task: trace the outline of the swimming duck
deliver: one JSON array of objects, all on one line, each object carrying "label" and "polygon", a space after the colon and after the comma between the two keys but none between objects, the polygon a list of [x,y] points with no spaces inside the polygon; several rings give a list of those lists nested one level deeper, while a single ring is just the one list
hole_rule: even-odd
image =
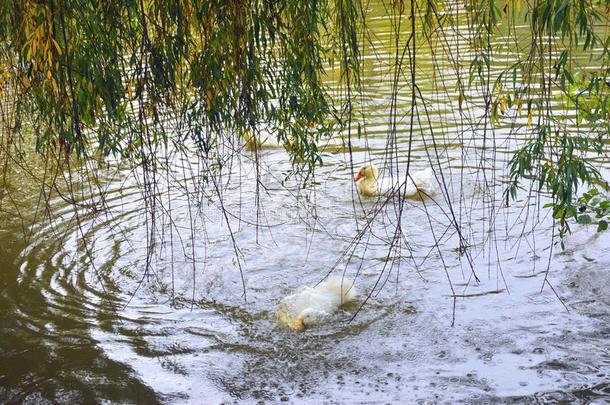
[{"label": "swimming duck", "polygon": [[404,197],[410,197],[415,196],[420,190],[429,193],[432,191],[433,183],[433,173],[431,168],[429,168],[411,173],[406,183],[401,185],[402,181],[396,182],[389,178],[378,179],[378,168],[373,164],[367,164],[360,169],[354,181],[357,182],[362,179],[358,185],[358,190],[361,195],[371,197],[383,195],[395,189],[400,185],[402,193]]},{"label": "swimming duck", "polygon": [[265,149],[278,148],[282,147],[282,143],[278,142],[277,138],[268,133],[261,131],[252,135],[246,130],[243,135],[246,142],[245,144],[246,150],[252,151],[256,150]]},{"label": "swimming duck", "polygon": [[338,277],[332,277],[314,287],[305,287],[300,291],[284,298],[280,303],[277,314],[277,318],[279,323],[302,332],[305,328],[323,323],[329,316],[344,304],[354,300],[357,296],[357,291],[353,281],[346,278]]}]

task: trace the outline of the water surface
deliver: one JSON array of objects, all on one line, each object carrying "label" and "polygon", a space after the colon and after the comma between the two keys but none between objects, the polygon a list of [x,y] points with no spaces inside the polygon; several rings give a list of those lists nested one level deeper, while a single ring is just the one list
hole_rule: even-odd
[{"label": "water surface", "polygon": [[[255,154],[243,149],[224,170],[219,185],[221,198],[212,184],[202,182],[202,168],[196,156],[171,156],[171,168],[161,174],[154,228],[137,184],[142,175],[118,164],[100,168],[109,211],[77,217],[60,197],[52,200],[53,220],[36,220],[24,239],[22,221],[6,217],[0,235],[0,401],[8,403],[241,403],[289,401],[293,403],[430,402],[603,402],[609,400],[609,279],[610,245],[606,236],[586,227],[575,227],[564,251],[552,244],[552,221],[542,199],[527,199],[527,186],[507,208],[503,198],[507,163],[516,147],[526,138],[527,116],[486,131],[479,121],[484,106],[479,90],[471,89],[471,102],[460,113],[451,83],[457,79],[450,63],[423,47],[418,57],[418,81],[427,100],[440,159],[434,168],[445,177],[448,195],[439,191],[430,198],[406,200],[402,209],[401,236],[392,250],[400,204],[392,200],[375,216],[384,201],[357,196],[346,141],[352,141],[354,167],[371,160],[383,168],[398,167],[403,174],[408,158],[410,95],[408,84],[401,85],[397,97],[396,141],[400,150],[390,165],[388,154],[394,49],[388,31],[389,19],[372,11],[369,20],[374,35],[366,49],[365,95],[359,102],[355,120],[365,126],[366,138],[340,132],[330,142],[316,176],[317,184],[302,190],[294,181],[282,182],[290,168],[289,156],[279,148],[259,151],[261,187],[257,198]],[[370,290],[374,293],[351,321],[359,305],[348,306],[322,325],[300,333],[280,327],[274,317],[279,300],[304,285],[315,285],[330,271],[356,279],[363,301]],[[411,159],[413,171],[437,162],[426,125],[416,126]],[[37,200],[35,187],[24,183],[23,217],[32,222]],[[460,253],[463,246],[452,222],[454,217],[461,228],[469,256]],[[608,179],[607,155],[598,158],[599,167]],[[541,290],[546,275],[565,306],[547,285]],[[329,71],[329,83],[336,83],[337,72]],[[228,232],[228,219],[239,255]],[[448,278],[456,291],[455,307]],[[240,266],[247,289],[244,298]],[[447,83],[447,92],[439,89],[439,82]],[[446,62],[446,70],[431,67]],[[456,33],[449,42],[461,43]],[[220,198],[228,217],[220,210]]]}]

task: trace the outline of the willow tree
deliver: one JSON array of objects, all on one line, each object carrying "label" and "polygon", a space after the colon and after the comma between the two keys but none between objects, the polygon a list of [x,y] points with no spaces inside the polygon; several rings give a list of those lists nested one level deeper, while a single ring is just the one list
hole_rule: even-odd
[{"label": "willow tree", "polygon": [[[146,150],[161,142],[183,146],[188,136],[205,155],[214,149],[218,138],[232,132],[240,134],[257,129],[263,122],[278,130],[278,138],[296,137],[306,145],[292,150],[309,167],[318,163],[314,142],[331,128],[329,98],[322,86],[323,60],[331,54],[331,45],[325,40],[329,36],[330,12],[325,2],[161,1],[49,1],[3,1],[1,11],[2,61],[3,77],[13,85],[10,94],[17,111],[13,127],[27,120],[36,131],[36,150],[43,154],[52,149],[66,157],[72,154],[79,159],[100,151],[105,157],[112,154],[135,159],[145,159]],[[157,124],[169,114],[179,114],[185,127],[180,136],[169,139]]]}]

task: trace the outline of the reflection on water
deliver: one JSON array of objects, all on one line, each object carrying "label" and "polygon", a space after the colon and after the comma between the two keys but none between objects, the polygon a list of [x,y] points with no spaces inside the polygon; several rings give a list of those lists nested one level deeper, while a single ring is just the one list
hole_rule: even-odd
[{"label": "reflection on water", "polygon": [[[474,282],[444,195],[404,202],[400,240],[395,240],[399,203],[391,202],[373,217],[384,201],[358,198],[348,154],[339,134],[325,152],[325,165],[316,173],[318,183],[305,191],[283,180],[290,167],[288,156],[279,148],[260,151],[262,190],[255,204],[256,174],[252,152],[245,151],[222,176],[222,199],[228,218],[221,213],[219,199],[212,186],[200,183],[194,163],[176,158],[170,177],[160,179],[159,202],[172,213],[159,209],[155,231],[155,245],[147,267],[147,244],[151,228],[133,175],[123,182],[128,170],[111,168],[104,172],[109,213],[81,217],[78,227],[71,212],[60,199],[52,203],[58,218],[35,228],[31,238],[24,241],[19,222],[8,221],[0,234],[0,400],[10,403],[73,403],[98,402],[149,403],[289,401],[293,403],[454,401],[583,402],[610,397],[609,374],[609,249],[607,236],[582,227],[570,236],[567,251],[554,251],[548,278],[571,312],[567,312],[549,288],[539,291],[545,276],[551,235],[551,220],[534,202],[502,208],[504,165],[520,139],[508,127],[495,130],[495,154],[485,147],[478,127],[461,127],[455,99],[437,95],[428,105],[438,119],[432,122],[448,193],[480,283]],[[371,49],[362,107],[368,137],[351,139],[354,165],[373,160],[389,175],[386,149],[392,77],[388,75],[394,53],[383,34],[389,21],[371,16],[376,54]],[[363,299],[372,294],[353,320],[359,305],[346,307],[324,324],[299,334],[276,324],[276,310],[281,299],[305,285],[313,286],[330,270],[356,280]],[[416,170],[427,168],[430,145],[417,136],[413,143],[411,167]],[[400,118],[396,142],[403,146],[393,165],[406,166],[409,122]],[[422,71],[419,83],[424,90],[453,79],[449,65],[442,79]],[[408,114],[409,98],[400,92],[398,99],[399,116]],[[455,326],[451,328],[453,303],[448,276],[457,293]],[[440,59],[422,55],[419,62],[424,71]],[[227,218],[235,237],[239,263],[226,225]],[[247,291],[245,303],[239,265],[243,268]],[[473,107],[464,113],[474,118],[480,111]],[[36,201],[25,201],[32,211]]]}]

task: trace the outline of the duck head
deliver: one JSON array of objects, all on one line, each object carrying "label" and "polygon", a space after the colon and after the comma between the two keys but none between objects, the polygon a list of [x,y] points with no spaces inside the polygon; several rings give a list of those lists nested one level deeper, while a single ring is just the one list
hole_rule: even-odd
[{"label": "duck head", "polygon": [[293,327],[298,331],[304,331],[306,327],[315,324],[319,318],[319,314],[315,310],[311,308],[307,308],[300,313],[297,317],[297,320],[293,323]]},{"label": "duck head", "polygon": [[357,182],[362,178],[366,179],[364,180],[374,181],[376,180],[378,175],[378,171],[377,167],[373,164],[367,164],[360,169],[354,181]]}]

